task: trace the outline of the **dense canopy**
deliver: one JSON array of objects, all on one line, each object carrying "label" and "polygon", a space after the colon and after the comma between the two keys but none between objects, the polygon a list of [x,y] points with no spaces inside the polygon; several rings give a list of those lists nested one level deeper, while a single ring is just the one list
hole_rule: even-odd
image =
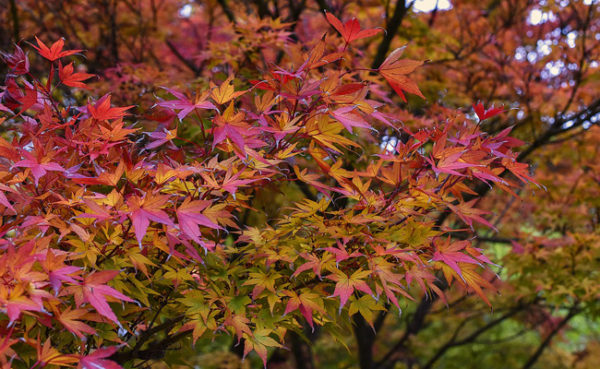
[{"label": "dense canopy", "polygon": [[600,358],[598,317],[600,290],[600,167],[598,163],[600,103],[600,16],[598,1],[454,0],[422,12],[419,1],[263,0],[240,2],[229,0],[83,0],[73,1],[5,0],[0,12],[0,365],[3,369],[56,367],[111,368],[209,367],[328,368],[593,368]]}]

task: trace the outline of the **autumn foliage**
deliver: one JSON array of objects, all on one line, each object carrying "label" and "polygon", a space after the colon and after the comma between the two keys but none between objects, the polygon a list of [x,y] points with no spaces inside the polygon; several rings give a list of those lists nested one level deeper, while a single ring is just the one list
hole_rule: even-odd
[{"label": "autumn foliage", "polygon": [[[490,296],[496,293],[494,262],[480,245],[476,229],[497,230],[480,198],[482,188],[499,188],[509,200],[530,186],[541,188],[527,164],[518,159],[521,140],[511,136],[511,126],[489,133],[486,123],[505,119],[505,108],[475,99],[461,109],[439,109],[425,125],[405,124],[407,106],[426,98],[412,76],[426,61],[403,56],[404,47],[388,50],[382,63],[373,67],[366,43],[387,36],[379,26],[365,27],[349,13],[332,14],[331,9],[310,15],[322,32],[301,35],[301,41],[280,18],[253,18],[230,25],[239,38],[212,45],[193,81],[165,78],[161,71],[132,62],[92,74],[85,66],[88,51],[70,48],[71,39],[48,38],[42,33],[1,53],[6,70],[0,95],[0,362],[4,369],[53,367],[122,368],[144,360],[160,360],[174,343],[228,336],[245,355],[257,355],[266,367],[269,352],[289,346],[290,336],[322,329],[343,342],[346,329],[359,317],[375,331],[380,311],[400,313],[408,301],[424,298],[448,304],[447,291],[464,291],[492,307]],[[131,77],[141,91],[125,92],[101,81],[106,78],[122,85]],[[443,224],[447,215],[457,219],[453,227]],[[230,18],[225,7],[220,19]]]}]

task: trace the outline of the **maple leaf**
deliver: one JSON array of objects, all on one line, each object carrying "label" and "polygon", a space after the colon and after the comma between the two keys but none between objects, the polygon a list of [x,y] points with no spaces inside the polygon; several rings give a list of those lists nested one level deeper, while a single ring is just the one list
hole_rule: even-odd
[{"label": "maple leaf", "polygon": [[360,25],[357,19],[353,18],[349,20],[344,24],[336,17],[332,13],[326,12],[325,14],[328,21],[342,36],[346,44],[348,44],[353,41],[356,40],[373,36],[377,34],[383,30],[379,28],[375,29],[369,29],[361,30]]},{"label": "maple leaf", "polygon": [[111,360],[106,359],[110,357],[121,347],[119,346],[112,346],[110,347],[98,348],[93,352],[87,355],[80,356],[80,360],[78,368],[83,369],[122,369],[122,367],[115,362]]},{"label": "maple leaf", "polygon": [[48,338],[42,346],[38,340],[36,349],[37,353],[37,362],[35,366],[40,365],[41,368],[48,365],[65,366],[73,366],[72,364],[76,363],[78,360],[76,356],[63,354],[54,348],[51,344],[50,338]]},{"label": "maple leaf", "polygon": [[363,256],[362,252],[355,251],[349,254],[345,246],[345,241],[343,244],[337,239],[337,247],[327,247],[322,250],[328,251],[335,255],[336,263],[336,267],[339,267],[340,262],[348,259]]},{"label": "maple leaf", "polygon": [[[459,263],[458,267],[461,271],[460,278],[456,278],[461,285],[469,287],[479,296],[485,301],[488,306],[492,306],[487,297],[483,292],[482,287],[493,291],[497,290],[489,281],[484,278],[476,271],[477,265],[469,263]],[[456,276],[456,271],[447,265],[443,264],[443,272],[448,283],[451,283],[453,279],[452,275]]]},{"label": "maple leaf", "polygon": [[17,162],[13,166],[20,167],[30,168],[32,174],[33,174],[36,187],[40,178],[46,175],[48,171],[54,171],[63,172],[66,170],[57,163],[48,161],[49,160],[42,160],[40,163],[30,152],[22,152],[26,159]]},{"label": "maple leaf", "polygon": [[106,125],[102,125],[99,127],[102,133],[102,139],[103,139],[109,142],[119,142],[123,140],[130,134],[136,132],[139,128],[123,128],[124,123],[122,119],[118,119],[110,123],[110,127],[106,127]]},{"label": "maple leaf", "polygon": [[295,292],[285,291],[285,292],[290,298],[287,304],[283,315],[286,315],[292,311],[299,310],[306,320],[314,333],[314,324],[312,316],[313,311],[318,311],[323,314],[327,313],[326,312],[319,302],[321,301],[321,297],[317,294],[312,292],[307,291],[300,294],[296,294]]},{"label": "maple leaf", "polygon": [[314,254],[310,253],[302,253],[299,255],[307,261],[305,262],[296,269],[292,275],[292,277],[295,277],[304,271],[312,269],[314,274],[320,279],[322,271],[327,265],[331,263],[332,259],[330,254],[329,256],[325,255],[321,258]]},{"label": "maple leaf", "polygon": [[228,138],[243,152],[245,152],[245,142],[243,134],[246,130],[242,127],[226,123],[214,128],[213,148],[214,147]]},{"label": "maple leaf", "polygon": [[215,229],[223,229],[208,218],[208,217],[201,213],[207,206],[211,204],[211,201],[205,200],[194,200],[192,201],[188,198],[186,198],[176,211],[180,229],[185,235],[197,243],[202,244],[200,238],[201,234],[198,226],[203,226]]},{"label": "maple leaf", "polygon": [[163,87],[164,89],[177,98],[177,100],[172,100],[159,102],[157,105],[171,109],[180,110],[177,116],[180,120],[184,119],[189,114],[196,109],[213,109],[218,111],[215,105],[205,99],[209,96],[204,94],[195,98],[193,102],[182,93],[178,91],[171,89]]},{"label": "maple leaf", "polygon": [[103,120],[118,119],[122,118],[126,115],[125,111],[135,106],[132,105],[124,107],[111,107],[111,97],[109,93],[98,99],[94,105],[88,104],[87,109],[94,119],[99,120]]},{"label": "maple leaf", "polygon": [[529,165],[526,163],[520,163],[515,160],[511,158],[503,158],[502,161],[502,165],[507,169],[520,180],[524,183],[530,182],[535,184],[539,186],[539,184],[530,176],[529,171]]},{"label": "maple leaf", "polygon": [[442,155],[440,159],[436,164],[432,159],[425,157],[425,158],[431,165],[433,170],[436,174],[440,173],[444,173],[451,174],[457,176],[461,176],[465,175],[455,170],[478,166],[477,164],[469,163],[464,161],[460,158],[464,155],[464,151],[461,147],[447,149]]},{"label": "maple leaf", "polygon": [[449,204],[448,206],[453,212],[459,216],[459,218],[472,228],[473,228],[473,221],[475,221],[493,229],[496,230],[496,227],[490,223],[484,218],[480,215],[490,214],[488,212],[474,207],[475,203],[480,199],[474,199],[468,202],[462,202],[458,204]]},{"label": "maple leaf", "polygon": [[10,322],[11,323],[18,319],[22,312],[27,311],[36,311],[40,312],[45,310],[41,301],[37,301],[27,296],[23,284],[17,284],[12,290],[8,290],[4,285],[0,285],[0,304],[3,305]]},{"label": "maple leaf", "polygon": [[478,102],[477,104],[473,104],[473,108],[480,121],[493,117],[503,112],[505,110],[501,107],[494,107],[492,104],[492,107],[486,110],[482,102]]},{"label": "maple leaf", "polygon": [[[341,154],[341,150],[335,145],[337,144],[344,148],[348,148],[350,146],[360,146],[353,141],[339,134],[344,128],[342,125],[332,120],[328,115],[322,114],[308,121],[304,129],[311,138],[320,146],[325,149],[330,149]],[[360,117],[356,116],[351,118],[357,119]],[[358,124],[355,121],[354,124]]]},{"label": "maple leaf", "polygon": [[248,324],[250,323],[249,319],[243,315],[235,314],[230,316],[225,319],[225,324],[234,328],[238,342],[239,343],[243,337],[244,334],[251,335],[252,332]]},{"label": "maple leaf", "polygon": [[362,90],[364,87],[365,89],[365,84],[361,83],[348,83],[350,84],[345,84],[335,89],[331,95],[334,96],[350,95]]},{"label": "maple leaf", "polygon": [[245,153],[246,140],[244,136],[250,135],[252,127],[244,122],[244,116],[243,112],[235,112],[233,101],[223,113],[223,115],[219,115],[212,121],[216,126],[214,127],[213,148],[227,138],[230,139],[241,151],[243,155]]},{"label": "maple leaf", "polygon": [[132,221],[138,243],[141,245],[142,240],[151,221],[153,221],[164,224],[168,226],[175,227],[175,224],[172,222],[167,213],[162,210],[168,200],[168,196],[154,195],[147,194],[144,198],[134,196],[128,199],[128,203],[130,211],[129,216]]},{"label": "maple leaf", "polygon": [[215,180],[214,176],[210,176],[205,173],[200,173],[200,174],[206,182],[207,186],[211,188],[217,189],[221,189],[228,192],[234,196],[238,188],[259,180],[261,178],[238,179],[243,173],[243,171],[239,171],[234,174],[230,167],[226,173],[221,184],[220,184]]},{"label": "maple leaf", "polygon": [[62,63],[59,60],[59,77],[62,83],[68,86],[73,87],[78,87],[86,89],[89,88],[82,82],[94,76],[93,74],[74,72],[73,62],[63,67]]},{"label": "maple leaf", "polygon": [[404,51],[404,47],[395,50],[387,57],[378,69],[379,72],[390,85],[406,103],[406,98],[403,92],[407,92],[418,96],[425,99],[415,82],[408,78],[406,75],[414,71],[417,67],[421,66],[424,62],[408,59],[398,60]]},{"label": "maple leaf", "polygon": [[340,305],[339,310],[340,312],[354,291],[358,290],[368,294],[369,295],[374,295],[368,284],[363,279],[371,274],[371,271],[365,270],[356,270],[349,278],[345,273],[341,272],[329,275],[326,277],[336,282],[335,289],[332,297],[338,296],[340,299]]},{"label": "maple leaf", "polygon": [[210,82],[211,96],[214,101],[219,104],[224,104],[231,100],[240,96],[247,92],[246,90],[236,92],[233,85],[233,77],[231,74],[221,85],[217,87],[214,83]]},{"label": "maple leaf", "polygon": [[177,137],[177,129],[169,130],[163,129],[163,132],[157,131],[151,133],[147,133],[148,136],[155,140],[144,147],[147,149],[153,149],[158,147],[166,143],[171,141]]},{"label": "maple leaf", "polygon": [[503,169],[497,170],[496,168],[496,172],[485,167],[475,167],[470,170],[473,176],[479,179],[487,184],[489,180],[490,181],[495,182],[502,184],[509,184],[497,175]]},{"label": "maple leaf", "polygon": [[[414,279],[424,292],[428,292],[431,290],[436,293],[441,300],[446,304],[446,297],[443,292],[435,283],[437,279],[435,275],[431,272],[429,268],[426,268],[422,265],[415,265],[409,270],[407,272],[405,277],[408,284],[410,285]],[[427,282],[427,285],[424,283]]]},{"label": "maple leaf", "polygon": [[354,112],[354,107],[343,107],[331,112],[332,116],[337,120],[352,134],[352,127],[370,128],[371,126],[367,122],[363,120],[361,116]]},{"label": "maple leaf", "polygon": [[79,286],[69,287],[70,290],[74,290],[77,305],[80,306],[83,301],[90,303],[95,308],[98,313],[112,321],[116,324],[120,326],[118,319],[108,304],[106,297],[111,297],[124,302],[133,302],[135,301],[120,292],[105,284],[121,272],[117,270],[106,270],[95,272],[85,277],[83,282]]},{"label": "maple leaf", "polygon": [[56,315],[59,322],[69,331],[74,334],[78,337],[83,339],[85,337],[83,333],[86,333],[92,335],[96,333],[96,332],[93,328],[79,320],[85,315],[89,313],[84,309],[78,309],[72,310],[68,307],[65,311],[59,312],[58,311]]},{"label": "maple leaf", "polygon": [[379,305],[375,299],[371,296],[367,295],[364,295],[359,298],[351,302],[350,307],[348,313],[351,316],[358,312],[359,312],[366,322],[370,325],[375,333],[375,328],[373,324],[374,317],[373,314],[374,311],[381,311],[386,309]]},{"label": "maple leaf", "polygon": [[275,283],[277,279],[282,277],[277,273],[265,273],[262,271],[258,272],[253,272],[249,273],[249,279],[242,284],[243,286],[250,285],[254,285],[251,295],[254,300],[266,289],[274,293],[275,293]]},{"label": "maple leaf", "polygon": [[322,57],[319,61],[315,63],[310,66],[312,68],[317,68],[337,61],[344,58],[344,52],[333,52]]},{"label": "maple leaf", "polygon": [[434,242],[436,249],[432,259],[434,261],[441,261],[453,269],[458,275],[462,277],[462,273],[458,265],[459,262],[468,263],[479,264],[477,260],[460,251],[464,250],[469,245],[469,241],[460,241],[451,243],[450,236],[444,241],[435,240]]},{"label": "maple leaf", "polygon": [[15,74],[19,75],[28,74],[30,66],[28,57],[19,45],[15,45],[15,52],[12,54],[7,54],[1,51],[0,52],[0,56],[8,66],[11,70]]},{"label": "maple leaf", "polygon": [[372,271],[378,276],[382,286],[376,285],[378,295],[381,288],[385,293],[387,298],[399,309],[399,305],[396,293],[402,294],[409,299],[413,300],[413,297],[402,288],[401,280],[404,276],[394,272],[393,269],[395,265],[387,261],[383,258],[376,258],[372,260],[371,265]]},{"label": "maple leaf", "polygon": [[60,58],[78,53],[83,50],[70,50],[62,51],[64,44],[64,39],[60,39],[52,44],[54,45],[49,48],[40,40],[36,37],[35,37],[38,47],[34,45],[33,46],[43,57],[51,61],[54,61]]},{"label": "maple leaf", "polygon": [[75,284],[80,277],[74,275],[81,271],[81,267],[66,265],[64,262],[67,256],[65,255],[55,255],[55,253],[49,249],[46,254],[42,265],[44,269],[48,274],[49,282],[57,295],[63,282],[67,282]]},{"label": "maple leaf", "polygon": [[[3,338],[0,338],[0,362],[5,361],[7,357],[15,357],[16,355],[10,347],[15,343],[19,342],[19,339],[15,339],[11,338],[15,327],[14,324]],[[9,366],[5,369],[12,369],[12,366]]]},{"label": "maple leaf", "polygon": [[267,367],[267,347],[282,348],[284,347],[268,335],[272,332],[267,329],[257,329],[251,336],[247,337],[244,343],[244,358],[250,351],[254,350],[262,360],[265,368]]},{"label": "maple leaf", "polygon": [[26,85],[25,89],[25,93],[19,100],[19,101],[21,105],[21,113],[24,112],[30,108],[38,102],[38,96],[37,89],[33,88],[32,86]]},{"label": "maple leaf", "polygon": [[2,184],[0,184],[0,204],[4,206],[8,209],[9,209],[15,213],[16,213],[16,211],[6,196],[4,192],[5,191],[9,192],[13,192],[14,190],[9,187]]}]

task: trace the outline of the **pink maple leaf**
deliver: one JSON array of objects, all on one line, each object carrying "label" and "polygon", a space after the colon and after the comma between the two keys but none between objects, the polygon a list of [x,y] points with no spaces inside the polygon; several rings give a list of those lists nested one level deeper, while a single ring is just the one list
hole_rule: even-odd
[{"label": "pink maple leaf", "polygon": [[434,254],[432,260],[435,261],[440,261],[444,263],[454,270],[458,275],[462,277],[462,273],[457,263],[459,262],[475,264],[479,264],[479,262],[461,251],[465,249],[469,245],[469,241],[462,241],[451,243],[450,236],[446,240],[436,243],[437,249]]},{"label": "pink maple leaf", "polygon": [[210,109],[219,110],[211,102],[202,100],[198,100],[193,102],[182,93],[178,91],[167,88],[163,88],[178,99],[176,100],[172,100],[159,102],[157,105],[163,107],[169,108],[175,110],[181,110],[176,114],[181,121],[195,109]]},{"label": "pink maple leaf", "polygon": [[40,178],[46,175],[48,171],[56,171],[65,172],[64,168],[58,164],[53,162],[39,162],[33,155],[28,152],[24,152],[23,154],[26,158],[25,160],[21,160],[13,165],[17,167],[21,167],[30,168],[34,178],[35,185],[37,186]]},{"label": "pink maple leaf", "polygon": [[120,365],[115,362],[111,360],[105,360],[112,356],[121,346],[112,346],[110,347],[100,348],[96,350],[90,354],[86,356],[81,355],[80,362],[78,368],[83,369],[123,369]]},{"label": "pink maple leaf", "polygon": [[179,207],[176,212],[180,228],[183,233],[192,240],[198,243],[203,243],[200,239],[201,234],[198,226],[203,226],[216,229],[223,229],[219,225],[210,220],[208,217],[201,213],[211,202],[206,200],[200,200],[190,201],[187,197]]},{"label": "pink maple leaf", "polygon": [[82,292],[84,300],[91,304],[96,310],[100,314],[119,325],[120,325],[118,319],[108,304],[106,297],[109,296],[125,302],[133,302],[135,301],[104,283],[108,282],[121,272],[117,270],[108,270],[106,271],[96,272],[89,275],[85,278],[82,284],[83,290]]},{"label": "pink maple leaf", "polygon": [[354,112],[354,107],[344,107],[331,112],[332,116],[338,121],[352,134],[352,127],[370,128],[371,127],[361,116]]}]

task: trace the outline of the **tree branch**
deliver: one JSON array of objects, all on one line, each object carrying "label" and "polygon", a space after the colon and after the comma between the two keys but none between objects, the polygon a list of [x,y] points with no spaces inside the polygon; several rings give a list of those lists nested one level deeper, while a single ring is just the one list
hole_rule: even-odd
[{"label": "tree branch", "polygon": [[373,365],[373,345],[375,341],[376,334],[363,317],[359,314],[355,314],[353,317],[353,329],[358,348],[359,365],[361,369],[371,369]]},{"label": "tree branch", "polygon": [[236,24],[235,16],[234,15],[230,7],[228,6],[227,1],[228,0],[217,0],[228,20],[234,24]]},{"label": "tree branch", "polygon": [[316,0],[316,1],[319,6],[319,7],[321,10],[322,11],[332,12],[332,10],[330,6],[329,6],[325,0]]},{"label": "tree branch", "polygon": [[[162,340],[151,344],[148,349],[141,350],[142,346],[151,338],[156,334],[162,331],[167,331],[173,328],[176,324],[184,319],[184,314],[168,320],[152,328],[142,332],[138,339],[138,340],[134,347],[129,351],[124,352],[118,351],[109,358],[118,363],[122,364],[135,359],[141,359],[148,358],[147,356],[149,352],[155,352],[156,350],[164,345],[164,350],[169,345],[176,342],[178,339],[183,338],[180,333],[191,333],[191,331],[181,332],[172,336],[168,336]],[[173,339],[178,336],[180,338]]]},{"label": "tree branch", "polygon": [[451,348],[473,342],[476,338],[480,335],[511,317],[520,311],[522,311],[526,305],[518,305],[505,314],[492,321],[476,330],[466,337],[460,340],[456,340],[458,333],[458,329],[455,333],[444,345],[440,347],[436,353],[429,360],[423,367],[423,369],[429,369]]},{"label": "tree branch", "polygon": [[[421,300],[411,320],[408,324],[405,332],[398,342],[386,353],[382,359],[373,366],[374,369],[388,369],[393,367],[396,362],[401,360],[405,352],[405,345],[412,335],[416,334],[425,327],[425,319],[432,307],[439,297],[435,294],[428,296],[424,296]],[[435,283],[442,291],[448,286],[445,280],[440,280]]]},{"label": "tree branch", "polygon": [[165,42],[174,55],[181,61],[191,70],[193,71],[196,76],[199,76],[202,72],[200,68],[195,65],[192,61],[184,57],[170,40],[165,40]]},{"label": "tree branch", "polygon": [[[552,138],[560,134],[571,130],[582,125],[592,117],[600,112],[600,99],[596,99],[594,102],[584,109],[569,116],[557,117],[552,125],[547,128],[545,132],[536,139],[525,150],[521,151],[516,160],[523,161],[536,150],[545,145],[551,142]],[[481,182],[474,190],[477,195],[466,195],[463,201],[469,201],[475,198],[483,197],[491,190],[492,186]],[[451,212],[445,211],[439,215],[436,221],[436,225],[441,226]],[[562,128],[565,123],[572,121],[572,125],[566,128]],[[502,177],[508,174],[508,170],[499,175]]]},{"label": "tree branch", "polygon": [[407,6],[406,0],[397,0],[394,12],[390,20],[386,26],[386,31],[383,39],[378,47],[377,53],[375,57],[371,66],[372,69],[377,69],[382,63],[385,59],[385,57],[388,52],[390,48],[392,39],[394,38],[401,23],[408,10],[412,6],[413,2]]},{"label": "tree branch", "polygon": [[561,320],[560,322],[548,335],[540,344],[534,353],[523,366],[522,369],[530,369],[537,361],[540,357],[544,350],[550,345],[552,340],[557,333],[568,323],[568,321],[578,314],[581,311],[576,303],[569,311],[566,317]]},{"label": "tree branch", "polygon": [[13,36],[13,40],[15,44],[19,42],[19,20],[17,8],[15,1],[16,0],[10,0],[10,9],[12,20]]}]

